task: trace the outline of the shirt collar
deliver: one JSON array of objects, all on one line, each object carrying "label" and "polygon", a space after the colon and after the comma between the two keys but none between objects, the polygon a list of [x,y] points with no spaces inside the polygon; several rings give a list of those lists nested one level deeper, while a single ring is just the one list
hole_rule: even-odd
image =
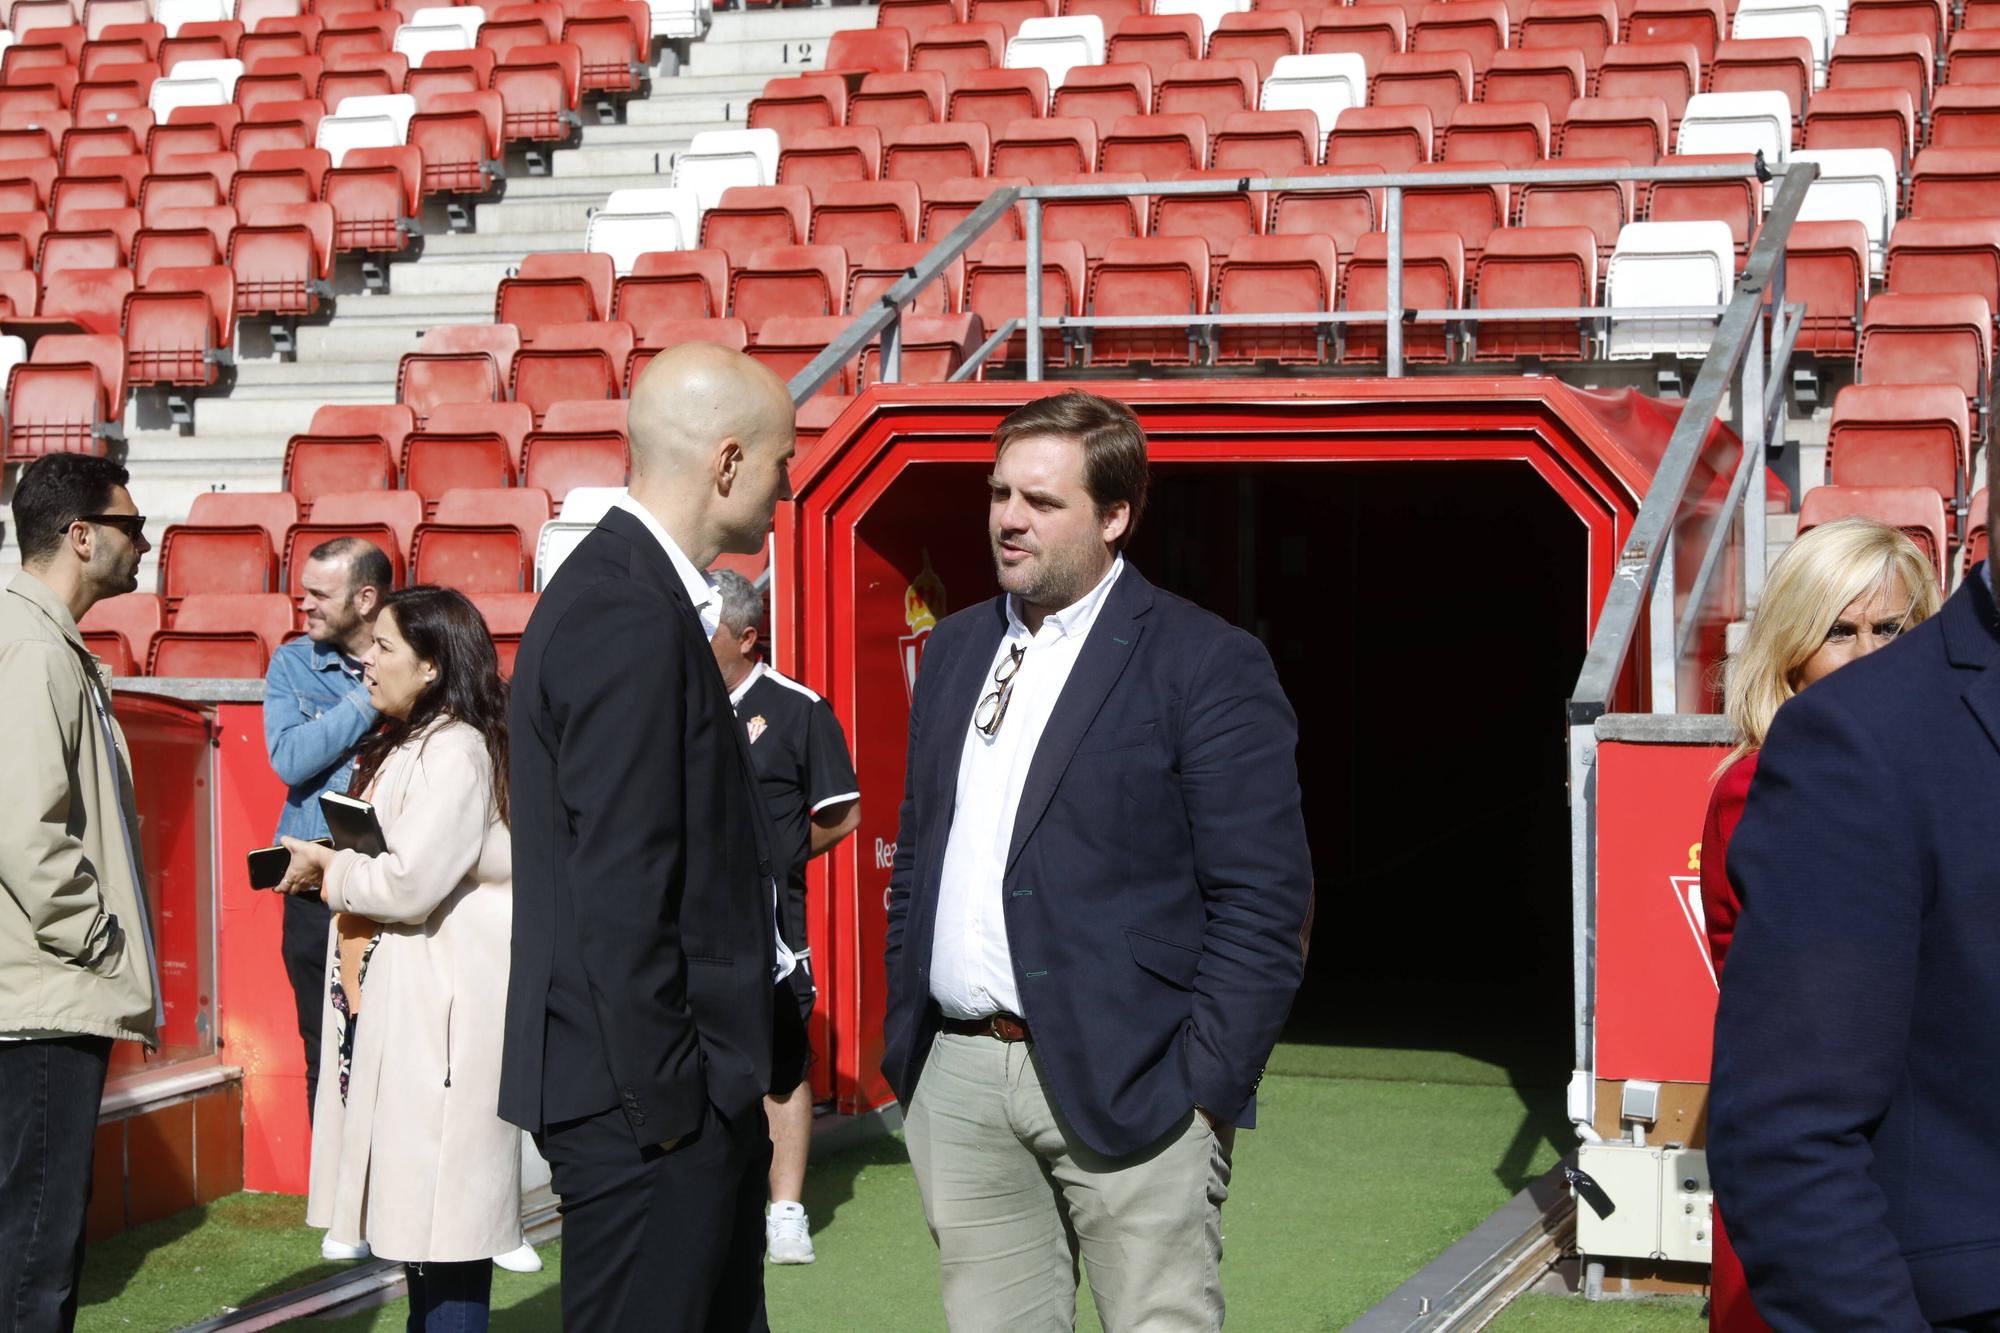
[{"label": "shirt collar", "polygon": [[733,707],[737,706],[756,682],[765,674],[768,668],[760,659],[730,693],[730,702]]},{"label": "shirt collar", "polygon": [[613,504],[638,519],[661,545],[682,582],[707,634],[712,636],[717,626],[720,608],[713,586],[707,578],[687,557],[650,511],[632,499],[628,491]]},{"label": "shirt collar", "polygon": [[8,586],[8,590],[33,604],[50,620],[65,637],[80,648],[85,648],[79,628],[67,605],[45,581],[24,569],[17,572]]},{"label": "shirt collar", "polygon": [[[1043,618],[1043,628],[1053,628],[1057,638],[1081,637],[1087,634],[1114,583],[1124,568],[1125,563],[1120,553],[1104,577],[1082,598],[1059,611],[1050,613]],[[1014,597],[1010,595],[1006,600],[1007,614],[1010,628],[1032,638],[1017,613]]]}]

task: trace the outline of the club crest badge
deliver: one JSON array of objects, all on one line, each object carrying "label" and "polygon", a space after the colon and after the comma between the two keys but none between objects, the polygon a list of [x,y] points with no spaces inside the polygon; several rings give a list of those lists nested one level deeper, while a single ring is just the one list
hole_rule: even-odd
[{"label": "club crest badge", "polygon": [[752,744],[756,743],[767,728],[767,720],[761,715],[757,715],[749,719],[746,725],[748,741]]},{"label": "club crest badge", "polygon": [[946,611],[945,587],[932,567],[927,550],[922,553],[922,568],[904,593],[905,620],[908,633],[898,640],[907,694],[912,698],[925,642],[938,620]]}]

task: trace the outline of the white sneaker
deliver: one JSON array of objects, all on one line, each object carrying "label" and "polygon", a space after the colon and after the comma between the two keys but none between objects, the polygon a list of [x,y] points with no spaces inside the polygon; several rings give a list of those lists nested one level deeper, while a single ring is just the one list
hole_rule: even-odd
[{"label": "white sneaker", "polygon": [[801,1203],[793,1202],[774,1202],[770,1207],[766,1220],[767,1258],[774,1264],[812,1264],[815,1256],[809,1230],[809,1219]]},{"label": "white sneaker", "polygon": [[495,1256],[493,1260],[494,1264],[508,1271],[519,1273],[533,1273],[542,1271],[543,1263],[533,1246],[525,1242],[517,1248],[505,1254]]},{"label": "white sneaker", "polygon": [[351,1245],[334,1240],[330,1233],[322,1240],[321,1253],[323,1260],[338,1262],[363,1261],[372,1258],[372,1250],[366,1241]]}]

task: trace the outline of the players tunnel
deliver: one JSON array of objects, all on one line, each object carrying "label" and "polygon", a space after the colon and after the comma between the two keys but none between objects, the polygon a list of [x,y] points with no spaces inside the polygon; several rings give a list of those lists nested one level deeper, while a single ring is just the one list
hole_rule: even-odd
[{"label": "players tunnel", "polygon": [[[1539,379],[1109,383],[1087,386],[1131,404],[1149,432],[1153,499],[1128,557],[1156,583],[1255,633],[1268,647],[1300,721],[1299,770],[1319,900],[1312,952],[1288,1038],[1312,1042],[1461,1052],[1560,1078],[1570,1063],[1571,926],[1563,710],[1629,525],[1675,423],[1676,406],[1627,392],[1588,392]],[[909,694],[934,619],[996,592],[985,536],[985,487],[993,426],[1027,395],[1076,385],[880,387],[846,412],[794,468],[796,503],[779,514],[772,619],[778,665],[827,695],[847,731],[863,789],[861,830],[814,866],[810,941],[821,969],[815,1092],[855,1111],[890,1099],[879,1072],[885,908],[903,779]],[[1738,460],[1736,437],[1717,427],[1708,438],[1693,493],[1719,494]],[[1617,707],[1644,709],[1643,681],[1631,670]]]}]

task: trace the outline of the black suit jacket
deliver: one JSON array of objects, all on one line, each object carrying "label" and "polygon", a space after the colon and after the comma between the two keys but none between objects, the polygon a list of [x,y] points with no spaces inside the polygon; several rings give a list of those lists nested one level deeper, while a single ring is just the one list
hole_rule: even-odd
[{"label": "black suit jacket", "polygon": [[514,927],[499,1108],[503,1118],[532,1130],[620,1105],[637,1141],[651,1144],[694,1132],[708,1101],[727,1117],[750,1109],[771,1085],[774,923],[765,827],[743,740],[696,612],[663,547],[636,517],[614,508],[563,564],[538,601],[517,655],[510,714]]},{"label": "black suit jacket", "polygon": [[1708,1153],[1718,1198],[1759,1311],[1776,1330],[1916,1330],[2000,1307],[2000,805],[2000,631],[1991,597],[1975,572],[1936,617],[1885,649],[1839,670],[1783,705],[1770,731],[1726,864],[1744,908],[1721,984]]},{"label": "black suit jacket", "polygon": [[[1017,812],[1003,885],[1003,908],[1019,996],[1059,1108],[1085,1144],[1103,1154],[1128,1155],[1156,1141],[1198,1104],[1226,1123],[1249,1123],[1252,1097],[1300,982],[1312,883],[1295,766],[1297,723],[1261,643],[1190,603],[1155,589],[1129,563],[1108,593],[1038,745]],[[948,617],[931,633],[912,703],[906,780],[889,906],[884,1073],[905,1105],[914,1094],[940,1017],[928,986],[941,868],[951,827],[962,748],[1006,626],[1004,599],[997,598]]]}]

